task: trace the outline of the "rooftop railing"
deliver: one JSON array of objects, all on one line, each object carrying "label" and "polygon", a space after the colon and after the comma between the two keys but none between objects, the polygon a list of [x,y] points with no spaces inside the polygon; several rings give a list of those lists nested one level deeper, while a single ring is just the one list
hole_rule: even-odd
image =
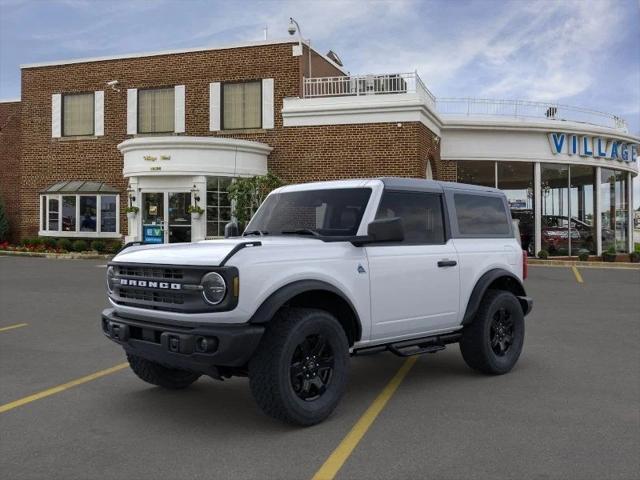
[{"label": "rooftop railing", "polygon": [[542,119],[562,121],[569,121],[607,127],[624,131],[628,131],[626,121],[618,116],[590,109],[549,102],[539,102],[519,100],[503,100],[468,98],[437,98],[436,107],[439,114],[444,115],[477,116],[489,116],[531,119]]},{"label": "rooftop railing", "polygon": [[583,123],[615,129],[628,132],[627,124],[625,120],[617,116],[595,110],[549,102],[540,102],[520,100],[501,100],[470,98],[436,98],[423,83],[417,72],[405,73],[381,74],[304,78],[303,98],[359,96],[364,96],[411,93],[420,95],[425,103],[441,115],[476,116],[488,116],[529,119],[542,119]]},{"label": "rooftop railing", "polygon": [[427,103],[435,108],[435,98],[422,81],[416,72],[409,73],[379,74],[348,76],[305,78],[303,83],[304,87],[304,98],[310,98],[321,97],[354,96],[415,93],[423,96]]}]

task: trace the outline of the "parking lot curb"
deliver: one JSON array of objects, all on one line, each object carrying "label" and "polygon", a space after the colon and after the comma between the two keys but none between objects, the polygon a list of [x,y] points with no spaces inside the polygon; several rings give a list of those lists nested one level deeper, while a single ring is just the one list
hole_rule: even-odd
[{"label": "parking lot curb", "polygon": [[596,268],[605,269],[617,269],[640,270],[640,263],[618,262],[620,263],[612,262],[592,262],[552,260],[528,259],[528,265],[531,266],[564,267]]},{"label": "parking lot curb", "polygon": [[36,252],[27,252],[4,250],[0,250],[0,256],[11,256],[32,257],[36,257],[54,259],[110,259],[114,256],[110,254],[88,253],[58,253]]}]

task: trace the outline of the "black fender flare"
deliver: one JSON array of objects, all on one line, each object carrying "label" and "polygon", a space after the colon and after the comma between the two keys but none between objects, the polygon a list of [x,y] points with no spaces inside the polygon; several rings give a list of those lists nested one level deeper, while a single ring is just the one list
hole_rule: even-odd
[{"label": "black fender flare", "polygon": [[284,285],[270,295],[258,308],[252,316],[248,323],[257,324],[264,324],[269,322],[280,308],[293,298],[305,292],[318,291],[322,291],[334,294],[340,297],[350,309],[355,321],[355,341],[360,340],[362,332],[362,326],[358,312],[350,300],[340,289],[329,283],[319,280],[300,280]]},{"label": "black fender flare", "polygon": [[502,279],[508,287],[503,287],[503,289],[510,291],[516,296],[521,304],[525,315],[529,313],[531,300],[526,297],[526,293],[523,285],[519,278],[512,273],[504,269],[496,268],[486,272],[478,279],[469,299],[463,320],[461,325],[467,325],[471,323],[477,312],[484,296],[490,285],[496,281]]}]

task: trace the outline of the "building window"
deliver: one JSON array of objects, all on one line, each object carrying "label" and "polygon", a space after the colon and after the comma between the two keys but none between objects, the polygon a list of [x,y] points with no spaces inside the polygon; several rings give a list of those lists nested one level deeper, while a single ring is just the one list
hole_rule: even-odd
[{"label": "building window", "polygon": [[233,179],[230,177],[207,177],[207,198],[206,203],[207,237],[219,237],[224,236],[224,228],[226,224],[231,221],[231,202],[228,196],[228,188]]},{"label": "building window", "polygon": [[568,165],[542,163],[541,168],[541,184],[542,202],[541,221],[542,225],[541,238],[542,249],[546,250],[553,255],[560,255],[564,256],[569,254],[569,169]]},{"label": "building window", "polygon": [[94,112],[95,104],[93,91],[91,93],[63,94],[62,117],[62,136],[89,136],[94,134],[94,121],[95,117]]},{"label": "building window", "polygon": [[138,133],[163,133],[174,132],[175,128],[175,90],[172,86],[171,88],[150,89],[138,90]]},{"label": "building window", "polygon": [[262,127],[262,84],[259,80],[254,82],[230,83],[223,84],[222,93],[222,129],[258,129]]},{"label": "building window", "polygon": [[114,195],[102,195],[100,198],[100,209],[101,215],[100,232],[108,232],[115,233],[117,230],[117,197]]},{"label": "building window", "polygon": [[[596,254],[595,205],[594,189],[596,184],[595,179],[595,168],[590,166],[582,165],[570,165],[570,196],[569,200],[570,218],[570,226],[572,233],[570,243],[572,255],[578,255],[581,250],[585,250],[592,254]],[[572,232],[577,231],[577,235]]]},{"label": "building window", "polygon": [[79,237],[117,237],[119,230],[118,212],[119,196],[111,194],[106,195],[94,194],[42,194],[40,203],[42,210],[41,214],[43,219],[40,235]]},{"label": "building window", "polygon": [[512,218],[518,222],[521,239],[522,248],[530,254],[534,255],[535,245],[534,199],[534,164],[529,162],[515,162],[501,161],[497,163],[497,188],[504,192],[507,198],[511,212]]},{"label": "building window", "polygon": [[609,169],[601,168],[601,199],[602,247],[603,253],[612,247],[618,252],[626,252],[628,249],[628,226],[629,208],[627,200],[628,198],[628,184],[627,179],[628,173]]},{"label": "building window", "polygon": [[496,162],[492,161],[457,161],[457,181],[460,183],[464,183],[483,186],[494,188],[496,187]]},{"label": "building window", "polygon": [[62,196],[62,231],[76,231],[76,196]]}]

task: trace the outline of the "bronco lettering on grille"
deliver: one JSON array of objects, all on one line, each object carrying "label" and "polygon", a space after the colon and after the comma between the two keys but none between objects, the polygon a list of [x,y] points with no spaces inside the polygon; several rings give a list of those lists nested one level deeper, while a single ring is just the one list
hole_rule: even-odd
[{"label": "bronco lettering on grille", "polygon": [[124,279],[120,279],[120,285],[127,286],[131,286],[153,288],[179,290],[182,288],[182,285],[178,283],[174,283],[151,281],[131,279],[126,279],[122,278]]}]

